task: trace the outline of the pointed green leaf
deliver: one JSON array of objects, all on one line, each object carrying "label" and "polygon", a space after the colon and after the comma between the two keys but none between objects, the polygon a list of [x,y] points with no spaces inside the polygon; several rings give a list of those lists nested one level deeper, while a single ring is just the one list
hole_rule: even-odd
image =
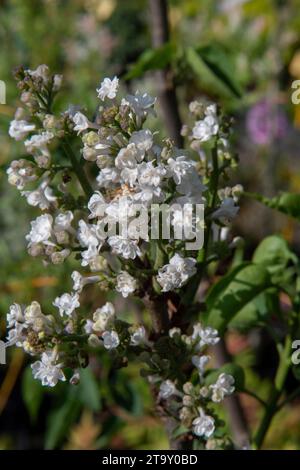
[{"label": "pointed green leaf", "polygon": [[222,334],[228,324],[247,304],[255,299],[261,293],[271,286],[270,276],[267,270],[264,266],[252,264],[245,264],[237,267],[214,286],[208,296],[207,301],[207,312],[205,316],[205,323],[215,328]]},{"label": "pointed green leaf", "polygon": [[146,72],[152,70],[157,70],[164,69],[170,64],[174,57],[176,53],[176,47],[173,43],[168,43],[156,49],[149,49],[143,52],[134,65],[130,68],[129,72],[125,75],[125,79],[129,80],[140,77]]}]

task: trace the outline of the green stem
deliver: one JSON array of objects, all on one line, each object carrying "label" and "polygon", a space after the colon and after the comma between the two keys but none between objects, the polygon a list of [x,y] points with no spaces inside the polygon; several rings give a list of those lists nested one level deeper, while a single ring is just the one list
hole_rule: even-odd
[{"label": "green stem", "polygon": [[284,347],[281,353],[278,367],[277,372],[275,378],[274,388],[273,388],[265,411],[262,420],[253,440],[255,449],[260,449],[263,443],[263,442],[273,418],[278,409],[277,407],[277,403],[282,393],[286,378],[290,367],[291,345],[291,337],[287,335]]},{"label": "green stem", "polygon": [[[213,169],[211,177],[210,185],[210,189],[212,192],[212,197],[210,205],[209,210],[213,211],[216,201],[218,189],[219,177],[219,167],[218,160],[217,147],[215,146],[212,150],[212,159]],[[210,219],[207,224],[204,243],[203,250],[203,257],[199,261],[204,263],[204,267],[205,266],[208,250],[209,241],[212,222]]]},{"label": "green stem", "polygon": [[296,398],[300,396],[300,387],[297,387],[297,388],[280,403],[279,403],[277,407],[277,411],[278,411],[288,403],[295,399]]},{"label": "green stem", "polygon": [[86,176],[82,166],[77,159],[74,153],[72,148],[67,140],[66,138],[62,144],[62,147],[66,155],[70,161],[72,165],[74,171],[86,195],[90,198],[93,193],[93,190]]},{"label": "green stem", "polygon": [[216,201],[218,188],[219,178],[219,170],[218,155],[217,146],[214,146],[212,150],[212,156],[213,170],[211,184],[211,188],[213,192],[212,195],[211,208],[214,208]]}]

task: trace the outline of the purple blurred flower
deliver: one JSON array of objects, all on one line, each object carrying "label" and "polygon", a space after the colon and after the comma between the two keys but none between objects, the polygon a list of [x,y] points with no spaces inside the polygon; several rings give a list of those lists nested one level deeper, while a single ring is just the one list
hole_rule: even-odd
[{"label": "purple blurred flower", "polygon": [[252,141],[258,145],[268,145],[276,139],[282,138],[286,135],[288,127],[288,121],[285,113],[275,104],[264,99],[254,105],[248,112],[246,119],[246,127]]}]

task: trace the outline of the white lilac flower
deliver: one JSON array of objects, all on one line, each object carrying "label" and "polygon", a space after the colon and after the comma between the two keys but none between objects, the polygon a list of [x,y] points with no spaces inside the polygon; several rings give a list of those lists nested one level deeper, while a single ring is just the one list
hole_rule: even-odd
[{"label": "white lilac flower", "polygon": [[27,122],[28,121],[22,120],[12,120],[10,124],[9,131],[8,130],[10,137],[11,137],[18,141],[24,139],[27,135],[28,133],[33,131],[34,129],[35,131],[35,125]]},{"label": "white lilac flower", "polygon": [[79,228],[77,232],[77,237],[79,242],[82,247],[96,247],[98,246],[100,241],[97,235],[97,225],[87,224],[84,220],[80,220],[78,224]]},{"label": "white lilac flower", "polygon": [[182,194],[200,194],[207,188],[203,184],[196,170],[196,162],[187,158],[186,156],[180,156],[175,159],[171,158],[168,159],[168,169],[170,174],[173,178],[176,185],[176,190]]},{"label": "white lilac flower", "polygon": [[160,185],[163,178],[166,174],[166,170],[160,165],[154,167],[153,162],[142,162],[138,167],[138,180],[141,187],[150,186],[158,187]]},{"label": "white lilac flower", "polygon": [[182,179],[188,177],[193,170],[194,172],[196,163],[192,160],[189,159],[185,156],[179,156],[175,158],[177,159],[169,158],[167,162],[169,171],[175,182],[177,186],[178,185],[182,182]]},{"label": "white lilac flower", "polygon": [[104,347],[108,350],[114,349],[118,347],[120,343],[119,337],[116,331],[105,331],[102,335]]},{"label": "white lilac flower", "polygon": [[112,184],[114,184],[118,183],[120,179],[120,175],[119,171],[115,168],[103,168],[99,173],[99,174],[96,179],[97,183],[98,183],[99,187],[103,187],[106,188],[111,187]]},{"label": "white lilac flower", "polygon": [[34,301],[25,309],[24,313],[25,321],[29,324],[31,324],[37,317],[41,317],[43,315],[41,309],[41,307],[39,303],[35,301]]},{"label": "white lilac flower", "polygon": [[70,293],[64,293],[61,297],[56,297],[55,302],[54,300],[53,305],[59,309],[59,312],[62,317],[65,314],[69,316],[80,306],[79,297],[78,293],[68,294]]},{"label": "white lilac flower", "polygon": [[202,408],[199,408],[199,416],[193,420],[192,425],[193,423],[193,432],[196,436],[201,437],[209,438],[214,432],[215,428],[215,424],[214,419],[210,416],[205,414],[205,413]]},{"label": "white lilac flower", "polygon": [[217,380],[215,384],[210,385],[210,387],[209,387],[212,392],[212,401],[218,403],[222,401],[225,397],[233,393],[235,389],[234,384],[235,380],[234,380],[233,376],[230,375],[225,373],[221,373]]},{"label": "white lilac flower", "polygon": [[44,180],[39,186],[36,190],[30,191],[21,191],[22,196],[25,196],[29,205],[34,206],[38,206],[41,210],[45,210],[50,208],[57,200],[57,198],[54,194],[52,189],[48,186],[48,180]]},{"label": "white lilac flower", "polygon": [[92,320],[88,319],[85,323],[83,328],[85,333],[89,335],[91,335],[93,333],[93,329],[94,323]]},{"label": "white lilac flower", "polygon": [[57,92],[61,87],[62,85],[63,79],[63,75],[59,74],[55,74],[53,78],[53,91]]},{"label": "white lilac flower", "polygon": [[108,244],[111,246],[113,253],[120,255],[125,259],[135,259],[136,257],[141,255],[141,252],[137,240],[133,240],[117,235],[108,238]]},{"label": "white lilac flower", "polygon": [[7,327],[10,328],[14,327],[16,323],[24,322],[24,317],[21,306],[19,304],[15,303],[11,305],[9,309],[9,313],[7,315]]},{"label": "white lilac flower", "polygon": [[39,168],[48,169],[49,169],[51,161],[51,156],[48,150],[47,148],[43,149],[41,153],[35,153],[34,155],[34,159],[36,163]]},{"label": "white lilac flower", "polygon": [[210,359],[210,357],[205,355],[199,356],[195,356],[192,356],[192,363],[197,369],[200,376],[202,376],[205,370],[205,368],[208,363]]},{"label": "white lilac flower", "polygon": [[175,384],[170,380],[165,380],[160,384],[159,393],[158,395],[159,399],[164,399],[164,400],[169,398],[177,392]]},{"label": "white lilac flower", "polygon": [[223,200],[220,207],[211,215],[214,220],[218,220],[225,225],[229,223],[234,219],[237,214],[239,210],[239,207],[235,205],[235,202],[233,198],[228,197]]},{"label": "white lilac flower", "polygon": [[133,346],[137,346],[144,342],[145,341],[146,333],[145,328],[142,326],[138,326],[140,327],[134,328],[134,330],[131,334],[130,339],[130,344]]},{"label": "white lilac flower", "polygon": [[198,195],[200,199],[202,193],[206,188],[206,186],[202,184],[202,181],[195,169],[186,177],[182,178],[181,183],[176,186],[176,190],[180,193],[184,195],[190,195],[194,197],[194,195]]},{"label": "white lilac flower", "polygon": [[47,317],[42,313],[41,308],[39,303],[35,301],[34,301],[28,306],[27,306],[24,312],[25,321],[26,325],[28,325],[36,332],[49,332],[49,321]]},{"label": "white lilac flower", "polygon": [[90,127],[90,124],[88,119],[84,114],[80,112],[76,112],[74,116],[72,116],[72,119],[75,125],[74,127],[74,131],[77,131],[78,134],[86,130]]},{"label": "white lilac flower", "polygon": [[71,275],[71,277],[73,281],[73,290],[77,292],[81,292],[83,288],[84,284],[83,283],[84,277],[77,271],[73,271]]},{"label": "white lilac flower", "polygon": [[178,335],[179,337],[181,334],[181,329],[177,327],[174,327],[169,330],[169,335],[172,339],[173,337]]},{"label": "white lilac flower", "polygon": [[46,131],[40,134],[36,134],[30,137],[30,139],[26,140],[24,143],[26,149],[29,153],[33,153],[37,150],[39,150],[43,151],[47,150],[47,146],[52,139],[54,138],[54,134],[52,132]]},{"label": "white lilac flower", "polygon": [[129,106],[138,117],[145,117],[147,113],[153,111],[151,108],[153,107],[156,101],[157,100],[146,93],[141,94],[137,91],[134,95],[128,95],[122,100],[121,105],[125,105]]},{"label": "white lilac flower", "polygon": [[26,240],[32,243],[40,243],[47,242],[51,236],[52,230],[52,225],[53,219],[50,214],[45,214],[38,217],[31,222],[31,229],[30,233],[26,236]]},{"label": "white lilac flower", "polygon": [[105,212],[106,203],[104,198],[100,192],[96,191],[91,197],[88,203],[88,208],[90,212],[89,218],[92,218],[103,217]]},{"label": "white lilac flower", "polygon": [[115,310],[113,304],[109,302],[108,301],[105,305],[95,311],[93,315],[93,322],[94,320],[93,330],[97,332],[101,332],[105,330],[109,327],[111,327],[115,319]]},{"label": "white lilac flower", "polygon": [[89,276],[85,277],[81,275],[78,271],[73,271],[71,275],[71,277],[73,281],[73,290],[80,293],[85,285],[95,283],[100,281],[100,276]]},{"label": "white lilac flower", "polygon": [[118,223],[127,222],[128,218],[136,215],[136,208],[131,198],[127,196],[121,196],[113,200],[107,205],[105,209],[105,213],[109,216],[109,221]]},{"label": "white lilac flower", "polygon": [[36,180],[38,176],[36,172],[36,168],[30,161],[23,159],[19,159],[21,160],[16,160],[12,161],[9,167],[6,172],[8,176],[8,180],[9,184],[16,186],[20,191],[24,188],[26,184]]},{"label": "white lilac flower", "polygon": [[196,260],[192,258],[182,258],[179,254],[175,254],[170,260],[169,264],[166,265],[159,269],[157,279],[158,283],[162,286],[162,291],[164,292],[179,288],[192,276],[196,273]]},{"label": "white lilac flower", "polygon": [[66,212],[61,212],[55,217],[54,224],[54,230],[58,232],[61,231],[72,231],[71,222],[73,221],[74,217],[73,213],[70,211],[64,211]]},{"label": "white lilac flower", "polygon": [[21,347],[23,346],[23,343],[26,339],[26,324],[21,322],[22,323],[16,322],[13,327],[9,331],[7,337],[6,347],[8,347],[14,345]]},{"label": "white lilac flower", "polygon": [[84,145],[82,151],[83,158],[88,161],[92,161],[92,162],[96,161],[98,157],[97,153],[95,149],[90,147],[86,145]]},{"label": "white lilac flower", "polygon": [[158,203],[163,201],[165,197],[165,193],[162,190],[160,186],[140,186],[140,191],[137,191],[132,197],[134,201],[140,204],[146,205],[147,206],[152,203]]},{"label": "white lilac flower", "polygon": [[216,135],[218,133],[219,127],[216,104],[215,106],[214,104],[207,107],[205,111],[205,118],[201,120],[195,122],[195,126],[194,126],[192,131],[193,137],[201,142],[204,142],[210,140],[212,136]]},{"label": "white lilac flower", "polygon": [[128,297],[129,294],[131,294],[136,290],[137,286],[137,282],[135,278],[125,271],[121,271],[118,275],[116,279],[117,282],[116,287],[116,291],[120,292],[124,298]]},{"label": "white lilac flower", "polygon": [[[82,261],[81,264],[82,266],[86,266],[89,265],[93,271],[92,267],[97,261],[98,256],[99,258],[99,254],[97,246],[93,245],[89,245],[87,250],[81,252]],[[98,270],[96,269],[95,269],[93,270]]]},{"label": "white lilac flower", "polygon": [[196,230],[196,223],[199,222],[198,218],[193,214],[193,210],[192,203],[189,203],[189,206],[183,205],[178,208],[176,203],[172,208],[171,216],[171,223],[174,228],[174,234],[176,234],[176,238],[181,237],[185,239],[191,239],[195,236]]},{"label": "white lilac flower", "polygon": [[43,386],[48,386],[53,387],[57,384],[59,380],[63,381],[67,380],[66,379],[63,372],[61,368],[62,364],[56,364],[53,355],[52,351],[42,353],[41,361],[37,361],[31,365],[32,370],[34,378],[41,381]]},{"label": "white lilac flower", "polygon": [[150,150],[153,144],[153,136],[151,131],[147,129],[144,130],[136,131],[132,133],[131,138],[130,136],[129,144],[135,144],[136,147],[141,157],[144,157],[145,153]]},{"label": "white lilac flower", "polygon": [[138,163],[138,159],[140,158],[140,155],[135,144],[131,143],[126,147],[121,149],[117,155],[116,159],[115,160],[115,166],[119,169],[123,169],[125,168],[132,169],[136,168]]},{"label": "white lilac flower", "polygon": [[218,335],[218,331],[217,330],[210,327],[204,327],[203,329],[202,324],[198,323],[193,326],[193,330],[192,339],[195,340],[200,340],[199,343],[199,348],[200,348],[206,345],[214,345],[219,342],[220,339]]},{"label": "white lilac flower", "polygon": [[109,78],[104,78],[100,85],[100,88],[96,89],[99,98],[104,102],[105,98],[114,99],[116,96],[118,90],[119,82],[118,78],[114,77],[112,80]]},{"label": "white lilac flower", "polygon": [[100,168],[107,165],[111,160],[109,156],[110,156],[111,152],[111,147],[113,143],[113,140],[111,136],[106,137],[108,138],[102,140],[95,145],[94,148],[97,152],[97,157],[102,157],[97,164]]},{"label": "white lilac flower", "polygon": [[34,77],[41,78],[45,84],[47,84],[50,76],[50,71],[49,67],[45,64],[41,64],[34,70],[27,69],[26,72],[32,77]]},{"label": "white lilac flower", "polygon": [[138,175],[138,167],[130,169],[131,168],[123,168],[121,171],[121,178],[123,181],[123,182],[127,184],[131,187],[133,187],[136,182]]}]

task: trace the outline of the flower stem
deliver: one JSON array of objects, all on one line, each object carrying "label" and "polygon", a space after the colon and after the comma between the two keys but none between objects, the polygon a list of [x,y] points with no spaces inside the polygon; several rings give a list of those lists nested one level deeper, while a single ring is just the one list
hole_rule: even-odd
[{"label": "flower stem", "polygon": [[254,444],[254,448],[260,449],[263,443],[263,442],[273,418],[278,409],[277,407],[277,403],[282,393],[286,378],[291,364],[290,360],[291,348],[291,337],[287,335],[284,347],[280,355],[280,359],[277,371],[275,378],[274,388],[272,390],[266,409],[264,413],[263,418],[253,440]]},{"label": "flower stem", "polygon": [[70,161],[72,165],[73,170],[75,173],[80,183],[82,188],[86,195],[90,198],[93,193],[93,190],[86,176],[82,166],[81,165],[77,159],[74,153],[72,148],[69,143],[67,139],[64,139],[63,144],[62,142],[62,147],[66,155]]},{"label": "flower stem", "polygon": [[282,408],[287,404],[296,398],[300,396],[300,386],[296,388],[291,394],[287,396],[287,398],[282,401],[282,402],[278,404],[276,412],[277,411],[278,411]]}]

